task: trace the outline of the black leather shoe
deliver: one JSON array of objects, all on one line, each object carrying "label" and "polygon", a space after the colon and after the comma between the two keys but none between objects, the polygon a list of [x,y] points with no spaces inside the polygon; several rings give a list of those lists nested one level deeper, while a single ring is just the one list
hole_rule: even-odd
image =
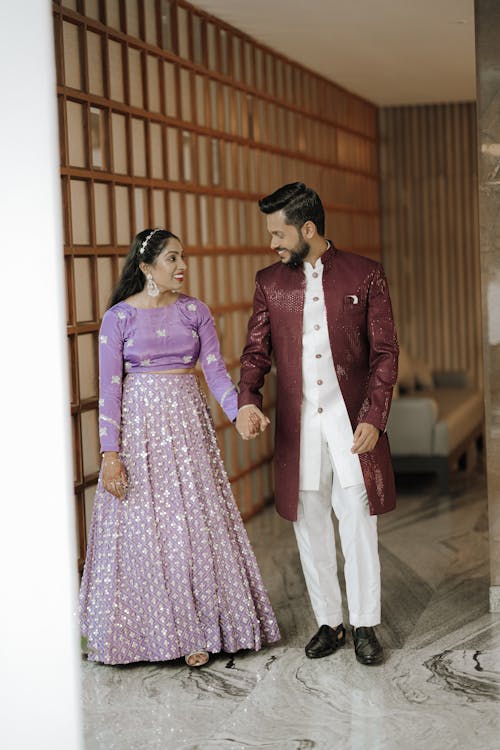
[{"label": "black leather shoe", "polygon": [[383,659],[383,649],[377,638],[373,627],[359,627],[353,629],[353,636],[356,658],[359,662],[365,665],[380,664]]},{"label": "black leather shoe", "polygon": [[306,656],[310,658],[319,658],[327,656],[335,652],[340,647],[345,645],[346,632],[342,623],[334,629],[326,624],[321,626],[317,632],[305,647]]}]

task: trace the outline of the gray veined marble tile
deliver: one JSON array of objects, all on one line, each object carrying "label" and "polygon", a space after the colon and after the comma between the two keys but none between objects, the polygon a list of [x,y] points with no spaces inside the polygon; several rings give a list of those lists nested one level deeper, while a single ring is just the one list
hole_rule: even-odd
[{"label": "gray veined marble tile", "polygon": [[408,647],[422,647],[433,643],[469,624],[488,612],[488,586],[489,580],[486,575],[478,578],[461,580],[454,579],[445,583],[434,595],[423,612],[408,640]]},{"label": "gray veined marble tile", "polygon": [[430,585],[402,560],[387,550],[381,542],[379,546],[379,552],[383,585],[382,590],[382,623],[378,629],[379,635],[386,646],[392,648],[399,648],[403,646],[413,631],[415,626],[433,595],[433,591]]},{"label": "gray veined marble tile", "polygon": [[246,525],[283,632],[282,642],[261,652],[214,656],[207,669],[191,670],[181,662],[112,668],[84,662],[82,672],[86,750],[228,750],[260,748],[279,750],[500,750],[500,616],[488,613],[488,562],[486,505],[483,481],[477,481],[456,479],[451,497],[439,498],[432,484],[422,484],[423,490],[407,485],[396,512],[379,519],[380,552],[382,568],[383,623],[377,630],[386,650],[386,662],[378,667],[364,667],[356,662],[350,635],[345,648],[325,659],[307,660],[303,648],[316,628],[299,562],[292,526],[278,517],[270,507]]},{"label": "gray veined marble tile", "polygon": [[154,665],[133,665],[129,667],[110,667],[88,663],[84,665],[84,679],[83,683],[86,747],[107,750],[134,750],[138,748],[150,750],[179,747],[181,743],[202,740],[265,678],[283,652],[283,648],[275,647],[256,653],[241,653],[233,656],[221,655],[214,657],[209,667],[201,670],[190,670],[182,662]]},{"label": "gray veined marble tile", "polygon": [[450,645],[444,641],[443,646],[456,648],[461,647],[468,650],[474,649],[485,650],[495,650],[500,652],[500,614],[491,614],[489,613],[468,624],[463,633],[456,631],[454,643]]},{"label": "gray veined marble tile", "polygon": [[416,652],[409,652],[407,659],[395,660],[375,669],[366,669],[354,661],[352,651],[345,650],[318,663],[306,659],[301,651],[288,649],[285,657],[279,661],[271,679],[266,680],[224,723],[216,734],[200,744],[188,745],[191,750],[207,748],[305,748],[370,750],[413,749],[471,748],[475,750],[491,747],[499,725],[500,715],[490,698],[489,707],[483,706],[478,688],[475,693],[479,698],[479,708],[462,689],[448,693],[448,683],[443,686],[444,674],[450,682],[454,673],[457,683],[461,678],[471,693],[474,689],[462,674],[467,673],[462,664],[463,651],[460,655],[438,655],[424,665]]},{"label": "gray veined marble tile", "polygon": [[500,702],[500,651],[496,650],[490,651],[474,650],[454,651],[450,650],[433,656],[425,662],[425,666],[433,675],[431,681],[448,691],[461,693],[465,698],[473,702],[481,702],[483,699]]}]

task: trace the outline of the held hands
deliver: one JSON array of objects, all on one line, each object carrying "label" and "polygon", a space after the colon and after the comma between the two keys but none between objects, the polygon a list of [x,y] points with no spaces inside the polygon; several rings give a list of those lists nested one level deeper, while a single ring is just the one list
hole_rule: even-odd
[{"label": "held hands", "polygon": [[255,438],[256,436],[264,431],[270,423],[270,421],[255,405],[249,405],[240,408],[236,420],[236,428],[243,440],[247,440]]},{"label": "held hands", "polygon": [[374,448],[379,438],[379,430],[373,425],[369,423],[359,423],[354,433],[354,441],[350,452],[357,454],[361,454],[371,452]]},{"label": "held hands", "polygon": [[122,500],[125,498],[127,489],[127,477],[125,469],[117,453],[105,453],[103,456],[102,473],[102,477],[104,488],[110,493],[114,495],[117,499]]}]

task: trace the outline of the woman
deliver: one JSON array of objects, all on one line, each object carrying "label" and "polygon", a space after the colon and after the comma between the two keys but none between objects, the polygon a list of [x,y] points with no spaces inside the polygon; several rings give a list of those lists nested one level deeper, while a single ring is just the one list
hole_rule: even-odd
[{"label": "woman", "polygon": [[231,421],[237,414],[237,393],[224,364],[212,316],[204,302],[179,293],[186,268],[181,243],[175,235],[163,229],[147,229],[136,235],[109,308],[104,315],[99,337],[100,387],[99,412],[102,461],[91,524],[80,597],[82,633],[87,637],[89,659],[109,664],[176,659],[183,656],[191,667],[207,663],[210,652],[256,649],[279,638],[279,630],[219,454],[213,422],[193,368],[198,358],[210,389]]}]

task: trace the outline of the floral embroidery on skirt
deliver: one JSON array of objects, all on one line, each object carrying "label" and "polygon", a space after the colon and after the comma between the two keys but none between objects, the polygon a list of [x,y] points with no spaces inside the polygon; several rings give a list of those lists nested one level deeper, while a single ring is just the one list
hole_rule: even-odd
[{"label": "floral embroidery on skirt", "polygon": [[89,535],[87,556],[80,593],[81,628],[88,641],[89,659],[110,664],[175,659],[197,650],[234,652],[243,649],[260,649],[263,644],[277,641],[281,635],[223,465],[211,416],[195,375],[134,374],[125,376],[122,407],[122,446],[120,454],[128,473],[128,492],[123,502],[106,492],[99,477]]}]

